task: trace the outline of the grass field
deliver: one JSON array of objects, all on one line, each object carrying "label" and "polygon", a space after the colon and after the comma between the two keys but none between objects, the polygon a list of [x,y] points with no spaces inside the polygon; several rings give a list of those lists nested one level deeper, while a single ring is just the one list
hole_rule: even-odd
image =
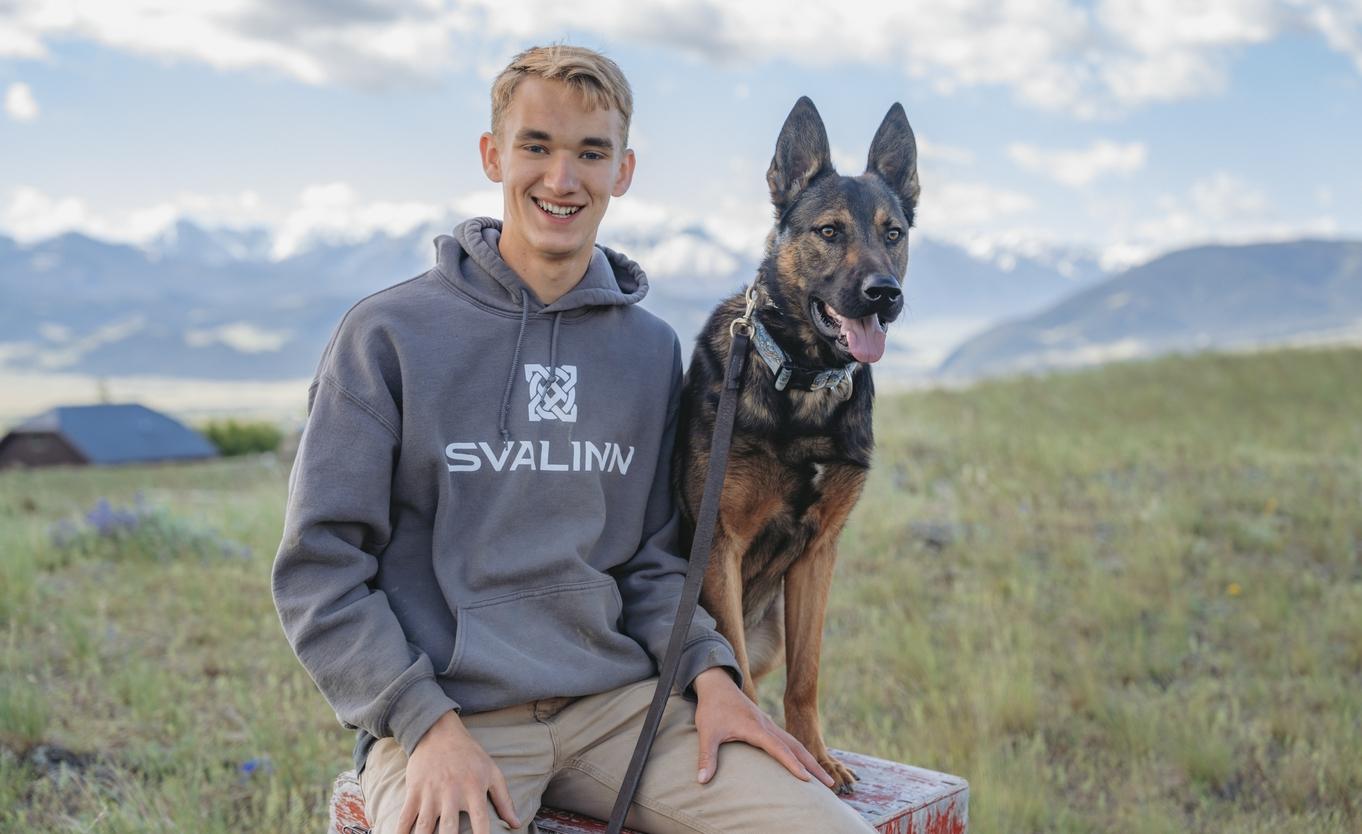
[{"label": "grass field", "polygon": [[[1074,374],[883,398],[877,405],[877,456],[869,487],[844,536],[827,632],[822,702],[829,743],[964,776],[970,780],[972,832],[1354,832],[1362,830],[1362,350],[1167,359]],[[204,465],[0,473],[0,831],[320,832],[332,777],[347,766],[351,735],[341,729],[284,642],[270,601],[268,572],[281,527],[287,471],[259,459]],[[41,768],[33,749],[44,743],[78,756],[74,769]],[[780,683],[771,682],[762,698],[776,709]]]}]

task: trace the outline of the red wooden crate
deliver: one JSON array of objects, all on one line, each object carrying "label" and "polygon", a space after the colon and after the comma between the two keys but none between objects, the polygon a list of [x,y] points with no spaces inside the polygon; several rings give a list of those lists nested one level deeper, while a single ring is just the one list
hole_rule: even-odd
[{"label": "red wooden crate", "polygon": [[[853,769],[860,778],[855,791],[843,798],[879,831],[885,834],[966,834],[968,821],[968,784],[963,778],[859,754],[833,751],[835,755]],[[369,828],[359,783],[353,771],[346,771],[336,779],[331,806],[331,826],[327,834],[368,834]],[[603,822],[545,807],[536,818],[536,824],[543,831],[558,834],[601,834],[607,828]]]}]

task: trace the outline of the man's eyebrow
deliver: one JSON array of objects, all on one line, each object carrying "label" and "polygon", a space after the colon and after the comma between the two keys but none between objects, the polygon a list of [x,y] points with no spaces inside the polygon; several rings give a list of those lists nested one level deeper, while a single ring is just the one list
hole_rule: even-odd
[{"label": "man's eyebrow", "polygon": [[515,141],[550,141],[552,138],[550,134],[542,130],[530,129],[522,129],[516,134]]},{"label": "man's eyebrow", "polygon": [[602,137],[585,137],[581,142],[581,146],[600,148],[606,150],[613,150],[614,144],[610,138]]}]

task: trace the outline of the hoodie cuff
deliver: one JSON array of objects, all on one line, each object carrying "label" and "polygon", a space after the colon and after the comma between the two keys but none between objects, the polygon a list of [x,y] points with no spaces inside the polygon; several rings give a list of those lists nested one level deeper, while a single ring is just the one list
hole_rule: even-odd
[{"label": "hoodie cuff", "polygon": [[433,678],[422,678],[403,691],[392,705],[387,722],[393,736],[409,757],[425,733],[448,711],[459,711],[459,705],[448,697]]},{"label": "hoodie cuff", "polygon": [[683,649],[677,676],[677,689],[683,697],[692,701],[698,700],[693,688],[694,680],[703,672],[711,668],[722,667],[727,671],[740,689],[744,682],[732,650],[725,640],[716,636],[697,640]]}]

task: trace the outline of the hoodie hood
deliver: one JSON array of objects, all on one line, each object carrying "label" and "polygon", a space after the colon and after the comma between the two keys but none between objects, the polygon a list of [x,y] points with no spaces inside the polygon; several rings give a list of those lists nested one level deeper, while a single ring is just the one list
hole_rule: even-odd
[{"label": "hoodie hood", "polygon": [[483,304],[510,314],[520,315],[524,312],[550,314],[567,312],[595,306],[616,306],[633,304],[643,299],[648,292],[648,282],[642,269],[630,259],[605,247],[597,245],[583,277],[577,285],[551,304],[543,305],[517,274],[502,259],[498,247],[502,226],[500,220],[481,217],[465,221],[454,229],[452,235],[440,235],[435,240],[438,269],[449,283]]},{"label": "hoodie hood", "polygon": [[499,410],[499,432],[504,442],[509,442],[508,412],[530,314],[552,316],[548,371],[540,380],[541,389],[546,388],[556,376],[559,329],[564,313],[594,307],[632,305],[646,296],[648,286],[645,274],[633,261],[605,247],[596,246],[584,276],[573,288],[550,304],[542,304],[514,270],[500,256],[498,244],[502,226],[499,220],[482,217],[467,220],[455,228],[453,234],[436,237],[437,269],[451,286],[486,306],[519,317],[520,325]]}]

